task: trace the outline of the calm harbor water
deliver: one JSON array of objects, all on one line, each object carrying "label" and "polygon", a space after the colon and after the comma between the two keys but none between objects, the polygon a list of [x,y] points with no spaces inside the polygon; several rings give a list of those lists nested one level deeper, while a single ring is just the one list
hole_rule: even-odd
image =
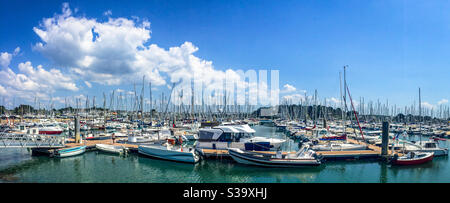
[{"label": "calm harbor water", "polygon": [[[225,183],[326,183],[396,183],[403,182],[412,183],[419,182],[423,183],[434,182],[450,182],[450,163],[447,157],[437,157],[431,162],[420,166],[400,167],[391,166],[374,160],[344,161],[329,161],[317,168],[292,169],[272,168],[263,168],[243,165],[235,163],[231,160],[203,160],[195,165],[172,162],[148,158],[135,154],[130,154],[126,156],[120,156],[107,154],[96,151],[92,151],[78,156],[59,159],[42,156],[31,156],[31,152],[26,149],[8,149],[0,148],[0,182],[37,182],[41,183],[52,182],[88,182],[122,183],[130,182],[185,183],[212,183],[216,182]],[[254,126],[258,136],[263,136],[285,138],[283,134],[275,132],[274,128],[262,126]],[[291,140],[284,145],[284,149],[298,149],[298,144]],[[448,147],[450,141],[441,141],[441,146]],[[411,139],[418,139],[416,136]]]}]

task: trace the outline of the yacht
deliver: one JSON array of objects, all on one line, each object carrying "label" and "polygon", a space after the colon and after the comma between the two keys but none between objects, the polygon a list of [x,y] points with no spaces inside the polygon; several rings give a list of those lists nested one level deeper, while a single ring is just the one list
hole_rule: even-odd
[{"label": "yacht", "polygon": [[62,133],[63,131],[63,129],[59,126],[57,124],[51,123],[46,123],[44,124],[40,124],[37,126],[39,130],[39,134],[43,134],[58,135]]},{"label": "yacht", "polygon": [[203,128],[199,130],[198,139],[195,145],[196,148],[201,149],[219,149],[226,150],[229,148],[237,148],[243,150],[267,151],[272,150],[277,150],[282,146],[280,145],[287,140],[275,138],[258,137],[254,137],[255,131],[246,124],[244,125],[236,125],[218,126],[211,128]]}]

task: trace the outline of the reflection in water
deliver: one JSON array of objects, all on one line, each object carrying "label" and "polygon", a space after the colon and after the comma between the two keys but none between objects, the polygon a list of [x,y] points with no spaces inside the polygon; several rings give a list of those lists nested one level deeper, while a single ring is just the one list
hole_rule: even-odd
[{"label": "reflection in water", "polygon": [[[282,182],[294,183],[327,182],[335,183],[348,182],[352,183],[365,182],[381,183],[398,182],[450,182],[450,165],[448,157],[435,157],[431,163],[415,166],[393,166],[373,160],[335,161],[326,161],[321,167],[303,168],[266,168],[239,164],[227,159],[219,160],[202,160],[196,164],[186,164],[154,159],[136,154],[129,154],[125,156],[120,156],[113,154],[97,152],[89,152],[75,157],[59,158],[49,158],[45,156],[33,157],[25,150],[17,149],[13,150],[0,150],[0,181],[19,182],[120,182],[131,182],[186,183],[186,182],[223,183],[229,182],[236,183],[252,182],[263,183],[269,182],[273,183]],[[283,134],[275,132],[273,128],[259,126],[255,127],[258,136],[285,138]],[[284,149],[295,148],[298,144],[292,141],[285,144]],[[448,140],[443,144],[448,146]]]},{"label": "reflection in water", "polygon": [[387,183],[387,168],[388,170],[387,164],[383,163],[380,163],[380,181],[378,182],[383,183]]},{"label": "reflection in water", "polygon": [[20,181],[17,176],[17,174],[21,174],[23,172],[28,170],[32,170],[34,167],[39,166],[43,164],[48,164],[51,160],[46,157],[32,157],[31,159],[23,161],[19,164],[8,167],[1,170],[0,171],[0,182],[15,182]]}]

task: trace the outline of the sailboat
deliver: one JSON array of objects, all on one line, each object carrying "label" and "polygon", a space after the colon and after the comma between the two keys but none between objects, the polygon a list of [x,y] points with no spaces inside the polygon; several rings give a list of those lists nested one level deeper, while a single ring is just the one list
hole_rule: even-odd
[{"label": "sailboat", "polygon": [[423,152],[433,152],[434,154],[434,156],[447,156],[448,154],[448,149],[439,147],[439,144],[435,141],[422,141],[422,128],[421,123],[422,125],[421,106],[421,92],[419,87],[419,115],[420,119],[419,126],[420,131],[419,133],[420,138],[419,142],[415,143],[416,144],[420,147],[420,149],[416,151]]},{"label": "sailboat", "polygon": [[362,150],[366,150],[369,148],[365,145],[356,144],[348,143],[330,142],[325,144],[320,144],[312,146],[311,149],[315,151],[347,151]]},{"label": "sailboat", "polygon": [[[311,147],[313,150],[318,151],[344,151],[363,150],[367,150],[368,146],[360,144],[347,143],[339,142],[329,142],[325,144],[318,144]],[[341,136],[347,136],[346,131],[346,116],[344,116],[344,111],[346,115],[346,111],[347,107],[346,102],[346,96],[348,92],[348,94],[355,117],[361,132],[362,139],[364,140],[364,137],[359,122],[357,115],[356,115],[352,99],[346,82],[345,71],[347,66],[344,66],[344,94],[342,94],[342,86],[341,82],[340,82],[341,90],[341,99],[343,99],[342,105],[342,120],[344,132]],[[341,74],[340,76],[340,81],[341,81]]]},{"label": "sailboat", "polygon": [[433,152],[408,152],[408,153],[404,155],[399,157],[395,157],[392,161],[392,164],[397,165],[413,165],[422,164],[433,160],[434,154]]}]

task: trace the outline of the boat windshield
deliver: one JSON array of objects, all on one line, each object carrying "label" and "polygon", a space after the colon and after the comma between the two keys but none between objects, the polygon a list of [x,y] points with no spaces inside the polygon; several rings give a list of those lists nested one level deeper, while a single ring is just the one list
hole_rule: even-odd
[{"label": "boat windshield", "polygon": [[436,144],[434,143],[426,143],[424,147],[427,148],[436,148]]}]

